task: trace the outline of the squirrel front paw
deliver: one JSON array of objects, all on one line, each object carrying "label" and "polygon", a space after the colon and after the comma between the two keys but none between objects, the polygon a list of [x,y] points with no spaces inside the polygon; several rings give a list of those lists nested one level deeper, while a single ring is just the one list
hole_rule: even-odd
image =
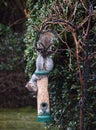
[{"label": "squirrel front paw", "polygon": [[25,87],[30,91],[35,92],[37,92],[37,87],[32,84],[33,83],[28,82]]}]

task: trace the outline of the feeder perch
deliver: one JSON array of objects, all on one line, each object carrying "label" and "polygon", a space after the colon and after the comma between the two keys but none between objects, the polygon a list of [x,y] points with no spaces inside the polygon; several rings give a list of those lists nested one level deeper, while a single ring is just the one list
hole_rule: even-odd
[{"label": "feeder perch", "polygon": [[49,71],[47,71],[43,70],[45,71],[35,71],[35,74],[38,75],[48,75],[49,73]]},{"label": "feeder perch", "polygon": [[38,91],[37,96],[37,102],[38,114],[37,121],[40,122],[50,122],[51,119],[50,114],[50,108],[49,101],[48,86],[48,77],[46,74],[44,77],[39,80],[37,80]]}]

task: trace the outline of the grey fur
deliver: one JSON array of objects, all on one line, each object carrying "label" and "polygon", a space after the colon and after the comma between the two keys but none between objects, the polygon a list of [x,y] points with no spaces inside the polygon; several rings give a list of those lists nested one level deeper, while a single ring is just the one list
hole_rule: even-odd
[{"label": "grey fur", "polygon": [[[53,62],[52,58],[49,56],[45,58],[40,54],[39,54],[36,60],[36,71],[43,71],[41,70],[49,71],[50,72],[53,68],[54,65]],[[39,75],[33,74],[30,80],[25,87],[28,87],[26,88],[30,91],[32,91],[36,92],[37,90],[37,80],[39,80],[46,76],[47,75]]]}]

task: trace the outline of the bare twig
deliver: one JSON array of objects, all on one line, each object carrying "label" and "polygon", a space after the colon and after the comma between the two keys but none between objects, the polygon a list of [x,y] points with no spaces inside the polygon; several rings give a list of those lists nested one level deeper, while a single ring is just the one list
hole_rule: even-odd
[{"label": "bare twig", "polygon": [[86,12],[88,12],[88,9],[87,9],[83,0],[80,0],[81,3]]},{"label": "bare twig", "polygon": [[96,57],[96,52],[92,52],[94,53],[90,53],[92,54],[88,56],[88,60],[93,58]]},{"label": "bare twig", "polygon": [[14,22],[13,23],[9,25],[11,27],[17,24],[24,23],[26,20],[25,16],[24,18],[19,19]]},{"label": "bare twig", "polygon": [[74,9],[72,15],[70,16],[72,19],[72,21],[74,21],[76,14],[78,2],[77,0],[74,5]]},{"label": "bare twig", "polygon": [[93,14],[93,8],[91,3],[90,2],[89,12],[89,16],[87,22],[88,20],[88,23],[87,27],[86,32],[83,38],[85,40],[89,32],[90,28],[91,18]]},{"label": "bare twig", "polygon": [[79,29],[83,27],[83,26],[88,20],[90,16],[88,15],[76,28]]},{"label": "bare twig", "polygon": [[63,40],[60,36],[59,34],[58,37],[61,41],[63,43],[64,43],[70,52],[73,53],[72,51],[66,42],[64,41]]}]

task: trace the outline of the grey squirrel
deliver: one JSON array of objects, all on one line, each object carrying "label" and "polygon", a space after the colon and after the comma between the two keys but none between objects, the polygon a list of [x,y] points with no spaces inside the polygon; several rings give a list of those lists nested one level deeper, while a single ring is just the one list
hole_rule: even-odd
[{"label": "grey squirrel", "polygon": [[[55,39],[55,35],[51,32],[46,32],[42,34],[41,34],[38,40],[37,44],[36,48],[37,46],[38,55],[36,61],[36,68],[35,72],[38,71],[44,71],[42,70],[49,71],[49,72],[53,69],[54,63],[53,65],[53,61],[50,55],[51,55],[50,50],[51,50],[51,46],[52,46]],[[30,91],[32,91],[36,92],[37,90],[37,80],[39,80],[45,76],[47,75],[39,75],[33,74],[31,78],[28,83],[27,83],[25,87]]]},{"label": "grey squirrel", "polygon": [[[40,54],[39,54],[36,60],[36,68],[35,72],[42,70],[49,71],[50,72],[53,68],[54,65],[53,62],[52,58],[49,56],[45,58]],[[37,90],[37,80],[39,80],[45,76],[47,75],[39,75],[33,74],[31,78],[25,87],[30,91],[32,91],[36,92]]]}]

